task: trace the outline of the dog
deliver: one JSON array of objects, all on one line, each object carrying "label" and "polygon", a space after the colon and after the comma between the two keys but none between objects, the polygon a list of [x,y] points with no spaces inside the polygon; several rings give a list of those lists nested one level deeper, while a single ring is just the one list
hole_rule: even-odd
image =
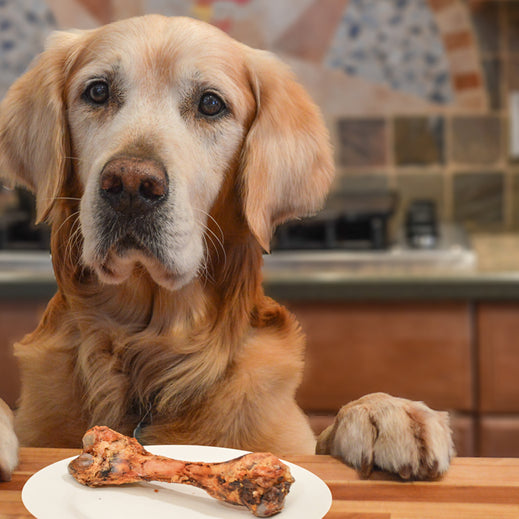
[{"label": "dog", "polygon": [[[333,160],[328,134],[318,109],[284,64],[270,53],[246,47],[214,27],[195,20],[151,15],[120,21],[91,31],[56,32],[27,73],[13,84],[0,108],[0,170],[12,183],[23,185],[35,192],[37,220],[50,222],[52,260],[58,288],[36,329],[14,347],[21,368],[22,390],[14,426],[21,446],[78,447],[84,431],[94,424],[109,426],[125,434],[135,434],[143,444],[202,444],[284,454],[329,453],[368,475],[376,467],[410,478],[429,479],[447,471],[453,451],[448,415],[414,402],[378,393],[347,404],[317,440],[294,398],[303,372],[304,336],[295,317],[263,293],[261,282],[262,254],[268,250],[274,227],[285,220],[314,213],[322,206],[333,177]],[[0,438],[3,476],[6,480],[16,464],[16,439],[6,409],[2,410],[9,432]]]}]

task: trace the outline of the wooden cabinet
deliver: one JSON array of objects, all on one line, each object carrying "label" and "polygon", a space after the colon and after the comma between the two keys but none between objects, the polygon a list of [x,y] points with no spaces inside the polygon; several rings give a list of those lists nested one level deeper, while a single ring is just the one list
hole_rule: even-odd
[{"label": "wooden cabinet", "polygon": [[512,416],[504,415],[492,415],[486,414],[481,417],[479,424],[478,439],[478,455],[488,457],[519,457],[519,415]]},{"label": "wooden cabinet", "polygon": [[[404,397],[424,401],[434,409],[450,410],[458,455],[519,456],[519,303],[467,302],[334,302],[288,301],[285,305],[295,313],[307,336],[306,368],[303,382],[297,396],[300,405],[309,414],[314,431],[319,432],[332,421],[335,414],[342,405],[367,393],[381,391]],[[47,302],[43,301],[0,302],[0,396],[13,407],[19,394],[19,379],[16,362],[12,354],[12,344],[36,327]]]},{"label": "wooden cabinet", "polygon": [[479,454],[483,456],[519,456],[519,303],[485,303],[478,306],[477,320],[479,385],[478,409],[480,418],[478,432]]},{"label": "wooden cabinet", "polygon": [[293,303],[288,306],[296,315],[307,335],[307,357],[305,378],[298,394],[300,404],[309,411],[332,411],[349,401],[371,392],[382,391],[408,398],[423,400],[435,408],[469,411],[474,408],[471,351],[471,325],[468,305],[453,303],[375,303]]},{"label": "wooden cabinet", "polygon": [[511,303],[487,303],[479,305],[477,317],[479,359],[480,393],[479,410],[484,413],[519,413],[519,304]]},{"label": "wooden cabinet", "polygon": [[306,365],[304,379],[297,396],[299,404],[310,415],[313,428],[317,433],[333,420],[333,416],[342,405],[365,394],[380,391],[407,398],[424,401],[433,408],[458,411],[453,422],[458,453],[464,455],[474,455],[474,432],[472,412],[475,408],[473,366],[473,331],[470,306],[465,303],[440,302],[436,303],[342,303],[290,302],[286,305],[298,318],[307,336]]},{"label": "wooden cabinet", "polygon": [[374,391],[382,391],[400,396],[424,401],[433,408],[451,411],[457,450],[460,455],[505,456],[519,456],[519,303],[481,302],[477,303],[429,302],[354,303],[350,302],[319,303],[311,302],[290,302],[286,305],[296,314],[307,335],[307,365],[303,383],[298,394],[298,402],[310,416],[315,431],[319,432],[329,423],[342,404]]}]

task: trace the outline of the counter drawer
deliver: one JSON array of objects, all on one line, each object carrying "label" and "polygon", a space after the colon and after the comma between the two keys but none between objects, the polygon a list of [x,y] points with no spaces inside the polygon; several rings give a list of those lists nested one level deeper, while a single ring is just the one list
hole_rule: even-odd
[{"label": "counter drawer", "polygon": [[472,328],[468,304],[444,302],[440,303],[320,303],[292,302],[287,306],[295,313],[307,335],[307,357],[304,381],[298,393],[298,401],[305,411],[320,412],[335,411],[343,404],[371,392],[381,391],[408,398],[422,400],[434,408],[441,409],[472,410],[474,406],[471,361]]},{"label": "counter drawer", "polygon": [[484,303],[478,305],[477,323],[478,329],[480,384],[480,411],[485,412],[519,412],[519,303]]},{"label": "counter drawer", "polygon": [[519,457],[519,416],[507,416],[505,417],[493,416],[491,417],[482,417],[480,422],[479,441],[479,448],[478,455],[486,457]]}]

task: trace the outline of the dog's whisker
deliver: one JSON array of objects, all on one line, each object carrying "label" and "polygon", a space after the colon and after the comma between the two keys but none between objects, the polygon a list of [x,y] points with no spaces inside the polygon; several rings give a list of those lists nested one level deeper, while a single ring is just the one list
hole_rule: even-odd
[{"label": "dog's whisker", "polygon": [[209,275],[208,271],[207,264],[208,249],[206,240],[204,236],[202,236],[202,238],[204,242],[204,258],[200,265],[199,264],[197,275],[203,282],[203,287],[205,288],[209,279]]},{"label": "dog's whisker", "polygon": [[71,213],[61,224],[59,228],[58,228],[56,232],[59,233],[64,225],[66,224],[69,219],[74,217],[78,217],[80,213],[79,211],[74,211],[76,212]]},{"label": "dog's whisker", "polygon": [[[218,249],[218,248],[215,244],[215,240],[212,238],[210,234],[206,234],[208,235],[203,235],[204,239],[204,244],[205,242],[207,253],[208,251],[208,246],[207,242],[208,240],[211,244],[216,253],[217,259],[217,261],[220,261],[220,255]],[[224,250],[224,264],[225,262],[225,252]],[[207,257],[207,261],[209,259],[208,255]],[[210,231],[207,227],[206,230]],[[216,240],[218,244],[218,240],[216,239]]]},{"label": "dog's whisker", "polygon": [[84,162],[85,160],[78,157],[70,156],[64,156],[63,158],[68,160],[72,160],[80,162]]},{"label": "dog's whisker", "polygon": [[[216,242],[220,247],[223,253],[224,259],[224,263],[226,263],[226,252],[223,241],[221,241],[217,235],[207,226],[205,226],[205,230],[207,230],[209,234],[208,237],[213,236],[216,241]],[[214,244],[213,240],[214,239],[210,238],[212,243]],[[217,248],[215,245],[215,250],[217,250]],[[219,254],[218,257],[219,259]]]},{"label": "dog's whisker", "polygon": [[[220,256],[218,252],[218,248],[222,249],[223,257],[223,261],[225,265],[227,262],[227,257],[225,248],[224,243],[224,236],[223,231],[217,221],[208,213],[198,208],[194,208],[205,216],[211,219],[215,224],[222,235],[221,239],[206,223],[198,222],[204,231],[207,231],[207,236],[210,240],[217,255],[217,259],[220,260]],[[214,241],[210,236],[211,234],[214,238]]]},{"label": "dog's whisker", "polygon": [[199,208],[194,208],[203,214],[212,221],[213,221],[219,231],[221,235],[221,240],[223,244],[224,241],[224,237],[225,239],[224,233],[221,227],[215,218],[209,213]]},{"label": "dog's whisker", "polygon": [[81,201],[81,198],[75,197],[67,197],[58,196],[54,197],[49,197],[44,199],[47,200],[68,200],[77,201]]},{"label": "dog's whisker", "polygon": [[75,260],[72,256],[74,250],[78,247],[81,236],[81,223],[78,217],[72,224],[72,231],[70,236],[67,242],[65,253],[65,257],[66,257],[71,261]]}]

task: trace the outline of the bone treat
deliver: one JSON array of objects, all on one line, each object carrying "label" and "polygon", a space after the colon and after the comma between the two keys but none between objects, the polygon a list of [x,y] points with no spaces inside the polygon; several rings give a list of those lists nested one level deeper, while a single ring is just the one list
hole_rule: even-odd
[{"label": "bone treat", "polygon": [[156,481],[189,484],[205,490],[212,497],[232,504],[246,506],[256,517],[269,517],[281,511],[283,507],[285,498],[294,480],[288,467],[271,453],[251,453],[226,462],[216,463],[188,462],[150,454],[140,445],[136,439],[125,436],[103,426],[95,426],[86,432],[83,438],[83,454],[71,461],[68,468],[70,473],[78,482],[92,487],[110,485],[118,485],[143,481]]}]

